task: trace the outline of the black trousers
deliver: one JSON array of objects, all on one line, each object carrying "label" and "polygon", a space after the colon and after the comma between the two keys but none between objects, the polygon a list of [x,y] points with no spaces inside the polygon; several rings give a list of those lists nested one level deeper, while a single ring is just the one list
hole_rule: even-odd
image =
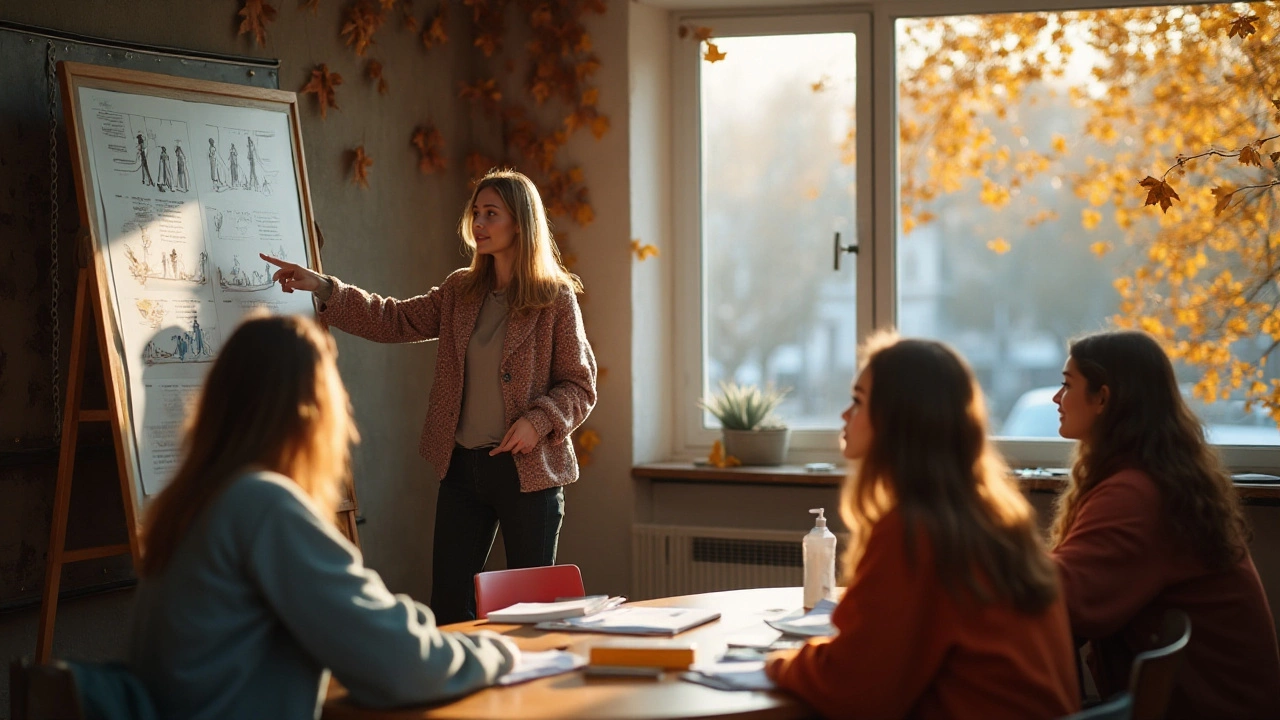
[{"label": "black trousers", "polygon": [[563,488],[559,487],[522,494],[514,460],[509,452],[490,457],[490,448],[470,449],[455,447],[448,470],[440,485],[437,503],[433,550],[431,607],[438,623],[445,624],[476,619],[474,575],[483,570],[500,524],[502,530],[508,568],[554,565],[564,510]]}]

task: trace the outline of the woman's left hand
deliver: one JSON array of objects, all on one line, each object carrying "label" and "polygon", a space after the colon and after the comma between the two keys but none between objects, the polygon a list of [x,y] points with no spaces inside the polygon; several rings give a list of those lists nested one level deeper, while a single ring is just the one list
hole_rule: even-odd
[{"label": "woman's left hand", "polygon": [[535,430],[531,423],[525,418],[519,418],[507,431],[501,443],[490,452],[491,457],[505,451],[513,454],[525,454],[531,451],[537,444],[539,439]]}]

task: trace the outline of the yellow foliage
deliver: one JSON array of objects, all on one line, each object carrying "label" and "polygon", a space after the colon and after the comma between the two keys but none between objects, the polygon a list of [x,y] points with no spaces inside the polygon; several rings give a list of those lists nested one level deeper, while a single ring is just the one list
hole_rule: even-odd
[{"label": "yellow foliage", "polygon": [[1006,253],[1011,249],[1011,245],[1007,241],[1002,238],[997,238],[987,242],[987,248],[998,255],[1002,255]]},{"label": "yellow foliage", "polygon": [[1089,209],[1082,210],[1081,225],[1087,230],[1091,230],[1095,229],[1101,220],[1102,216],[1096,211]]},{"label": "yellow foliage", "polygon": [[1113,249],[1111,243],[1098,241],[1100,242],[1095,242],[1090,245],[1090,250],[1099,257],[1105,256],[1108,253]]},{"label": "yellow foliage", "polygon": [[741,465],[741,461],[734,456],[725,454],[724,449],[720,440],[715,440],[708,457],[708,463],[717,468],[721,468],[736,467]]}]

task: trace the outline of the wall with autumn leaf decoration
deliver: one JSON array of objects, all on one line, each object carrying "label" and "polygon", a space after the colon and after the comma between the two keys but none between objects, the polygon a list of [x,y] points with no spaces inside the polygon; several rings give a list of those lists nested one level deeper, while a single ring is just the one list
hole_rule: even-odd
[{"label": "wall with autumn leaf decoration", "polygon": [[[589,592],[627,592],[631,505],[631,233],[628,156],[628,2],[553,2],[558,28],[570,14],[585,30],[574,39],[577,64],[589,67],[569,99],[556,93],[567,86],[562,75],[546,75],[528,45],[547,33],[532,24],[524,2],[441,0],[269,0],[273,13],[259,0],[205,0],[179,3],[162,0],[48,0],[38,3],[5,3],[0,19],[91,36],[228,54],[279,58],[281,88],[301,92],[303,142],[315,210],[324,238],[324,270],[371,291],[403,298],[423,292],[464,262],[455,228],[474,172],[496,162],[534,174],[543,189],[567,258],[587,286],[582,310],[601,370],[599,404],[575,442],[588,460],[580,481],[569,488],[560,558],[581,565]],[[435,361],[435,343],[385,347],[337,333],[340,370],[349,388],[363,440],[354,456],[365,556],[393,588],[427,600],[436,487],[416,450]],[[60,612],[56,653],[91,658],[116,656],[122,651],[128,592],[65,603]],[[0,616],[0,654],[15,658],[35,648],[35,609]],[[502,20],[499,24],[476,9],[489,4]],[[0,678],[0,707],[7,707],[7,678]],[[470,97],[466,88],[487,85],[487,95]]]}]

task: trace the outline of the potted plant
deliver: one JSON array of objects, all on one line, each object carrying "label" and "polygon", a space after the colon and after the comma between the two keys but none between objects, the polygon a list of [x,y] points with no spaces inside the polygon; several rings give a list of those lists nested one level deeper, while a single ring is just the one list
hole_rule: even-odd
[{"label": "potted plant", "polygon": [[790,389],[779,390],[768,384],[763,390],[757,386],[721,381],[719,393],[699,401],[699,406],[711,413],[721,423],[725,455],[736,457],[743,465],[781,465],[785,460],[789,443],[789,428],[773,414]]}]

